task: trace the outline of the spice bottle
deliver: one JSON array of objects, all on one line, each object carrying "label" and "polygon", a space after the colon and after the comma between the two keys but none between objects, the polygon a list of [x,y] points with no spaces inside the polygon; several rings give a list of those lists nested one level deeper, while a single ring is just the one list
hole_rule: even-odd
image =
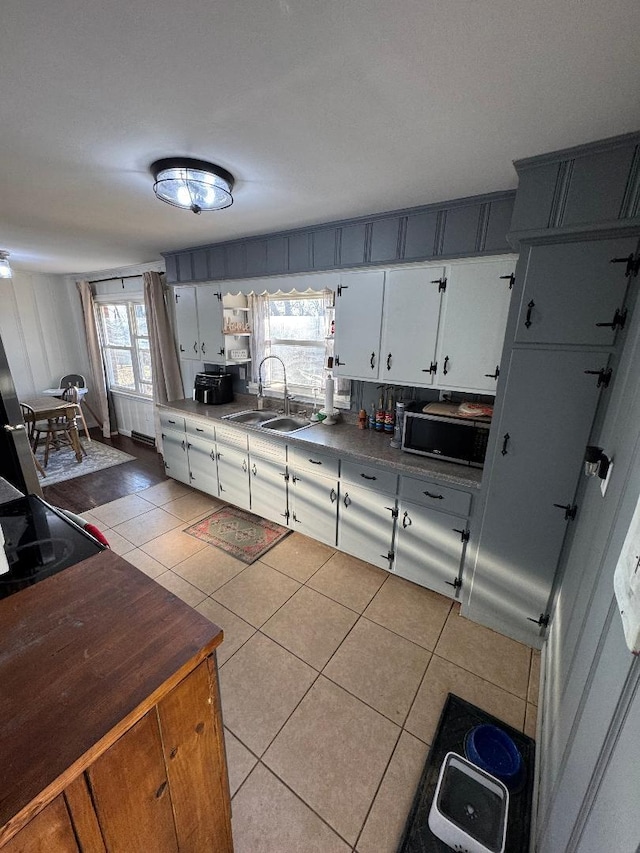
[{"label": "spice bottle", "polygon": [[361,409],[359,413],[358,420],[358,428],[362,430],[367,429],[367,415],[365,409]]}]

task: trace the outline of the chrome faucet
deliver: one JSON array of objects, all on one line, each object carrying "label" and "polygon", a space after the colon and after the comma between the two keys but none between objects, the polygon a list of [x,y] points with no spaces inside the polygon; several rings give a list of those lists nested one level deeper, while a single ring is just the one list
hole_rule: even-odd
[{"label": "chrome faucet", "polygon": [[273,355],[268,355],[262,359],[259,365],[258,372],[258,381],[257,404],[258,408],[262,408],[263,390],[261,370],[264,362],[270,359],[277,359],[281,364],[283,369],[284,387],[284,416],[290,416],[290,399],[288,389],[285,364],[279,356]]}]

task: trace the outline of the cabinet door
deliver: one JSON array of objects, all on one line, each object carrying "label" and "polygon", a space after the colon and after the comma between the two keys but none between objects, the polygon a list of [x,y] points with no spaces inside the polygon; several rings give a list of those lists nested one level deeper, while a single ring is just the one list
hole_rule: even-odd
[{"label": "cabinet door", "polygon": [[625,277],[626,263],[611,263],[612,258],[625,258],[635,251],[637,237],[621,238],[535,246],[529,248],[519,265],[526,275],[515,340],[520,342],[612,345],[617,330],[602,324],[611,324],[617,311],[622,311],[629,278]]},{"label": "cabinet door", "polygon": [[450,597],[454,597],[457,591],[455,581],[459,578],[464,545],[463,536],[466,526],[466,520],[449,514],[433,510],[406,501],[400,500],[395,549],[394,572],[404,578]]},{"label": "cabinet door", "polygon": [[190,483],[193,487],[212,496],[217,497],[219,493],[215,442],[203,438],[189,437],[187,445]]},{"label": "cabinet door", "polygon": [[199,346],[202,360],[214,363],[223,363],[224,357],[223,314],[221,293],[214,287],[207,286],[197,288],[197,312],[199,336]]},{"label": "cabinet door", "polygon": [[442,293],[439,288],[445,272],[442,266],[401,270],[394,270],[387,273],[385,283],[382,341],[380,353],[379,378],[384,381],[426,386],[433,383],[432,365],[436,359],[436,344]]},{"label": "cabinet door", "polygon": [[451,265],[443,301],[437,359],[438,367],[436,380],[439,387],[495,394],[511,294],[510,277],[515,271],[515,260],[481,261]]},{"label": "cabinet door", "polygon": [[143,850],[147,853],[172,853],[178,850],[171,799],[156,712],[152,710],[148,713],[99,758],[87,771],[95,809],[109,853],[129,853]]},{"label": "cabinet door", "polygon": [[9,841],[2,847],[3,853],[80,853],[80,849],[77,844],[70,818],[62,796],[58,796]]},{"label": "cabinet door", "polygon": [[351,378],[373,380],[378,379],[378,370],[384,282],[384,272],[376,271],[342,275],[336,298],[335,322],[334,375]]},{"label": "cabinet door", "polygon": [[287,502],[286,463],[264,458],[251,454],[250,465],[251,511],[256,514],[282,525],[289,525],[289,516]]},{"label": "cabinet door", "polygon": [[332,546],[336,546],[337,506],[339,494],[338,479],[325,477],[301,469],[290,478],[292,504],[291,527],[296,531]]},{"label": "cabinet door", "polygon": [[172,430],[165,430],[162,432],[163,454],[165,468],[167,475],[186,484],[190,484],[189,470],[189,466],[187,454],[187,447],[185,433]]},{"label": "cabinet door", "polygon": [[383,494],[367,489],[344,484],[340,499],[338,533],[338,548],[372,564],[388,570],[393,541],[395,496]]},{"label": "cabinet door", "polygon": [[246,452],[223,444],[218,444],[217,451],[219,497],[223,500],[246,510],[250,510],[250,498],[249,477],[248,456]]},{"label": "cabinet door", "polygon": [[497,439],[490,468],[485,511],[479,536],[479,548],[469,608],[498,615],[501,624],[512,626],[519,635],[539,636],[539,627],[530,621],[546,611],[562,544],[570,521],[565,516],[564,506],[571,507],[583,464],[583,459],[600,393],[595,376],[585,374],[585,370],[601,367],[606,355],[581,351],[514,350],[509,364],[503,411],[497,426]]},{"label": "cabinet door", "polygon": [[198,330],[196,299],[196,288],[192,286],[174,287],[175,311],[179,354],[181,358],[200,360],[200,346]]}]

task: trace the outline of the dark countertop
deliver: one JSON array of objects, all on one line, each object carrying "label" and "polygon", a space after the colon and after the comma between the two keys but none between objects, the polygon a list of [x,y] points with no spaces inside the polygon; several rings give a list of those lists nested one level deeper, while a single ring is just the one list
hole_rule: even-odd
[{"label": "dark countertop", "polygon": [[482,478],[482,470],[404,452],[390,447],[390,435],[369,430],[359,430],[354,423],[344,421],[331,426],[315,424],[293,433],[285,434],[268,432],[259,428],[222,420],[225,415],[255,409],[256,395],[237,395],[234,403],[218,406],[209,406],[190,400],[176,401],[160,406],[161,409],[192,418],[219,421],[250,433],[257,433],[283,443],[311,448],[322,448],[337,456],[350,458],[370,464],[378,465],[403,474],[429,478],[446,485],[459,486],[478,491]]}]

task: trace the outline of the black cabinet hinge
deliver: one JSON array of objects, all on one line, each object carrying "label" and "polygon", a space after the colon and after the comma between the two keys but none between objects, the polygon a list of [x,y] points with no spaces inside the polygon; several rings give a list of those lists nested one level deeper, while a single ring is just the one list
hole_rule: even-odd
[{"label": "black cabinet hinge", "polygon": [[635,255],[631,252],[628,256],[620,258],[615,258],[611,259],[610,263],[622,263],[626,264],[625,277],[629,277],[636,276],[640,269],[640,254]]},{"label": "black cabinet hinge", "polygon": [[573,520],[575,519],[578,507],[574,503],[574,505],[570,504],[564,505],[554,503],[553,506],[565,510],[565,520]]},{"label": "black cabinet hinge", "polygon": [[538,619],[533,618],[531,617],[527,617],[527,621],[530,621],[538,625],[542,628],[547,628],[549,624],[550,618],[549,614],[541,613]]},{"label": "black cabinet hinge", "polygon": [[461,541],[464,543],[468,542],[470,537],[470,533],[469,529],[459,529],[453,528],[454,532],[456,532],[460,533],[461,537]]},{"label": "black cabinet hinge", "polygon": [[612,372],[611,368],[596,370],[585,370],[584,373],[594,375],[598,376],[597,385],[598,388],[602,387],[606,388],[609,386],[612,376]]},{"label": "black cabinet hinge", "polygon": [[380,556],[384,559],[388,559],[389,561],[393,561],[395,554],[392,550],[388,550],[387,554],[381,554]]},{"label": "black cabinet hinge", "polygon": [[174,291],[174,295],[175,303],[177,304],[180,296],[181,295]]},{"label": "black cabinet hinge", "polygon": [[340,297],[342,296],[342,292],[344,289],[348,289],[348,285],[339,284],[337,288],[337,296]]},{"label": "black cabinet hinge", "polygon": [[510,273],[512,274],[500,276],[499,278],[503,280],[508,280],[509,282],[509,289],[512,289],[515,282],[515,273]]},{"label": "black cabinet hinge", "polygon": [[216,296],[219,302],[220,301],[221,303],[222,299],[222,293],[220,292],[216,292]]},{"label": "black cabinet hinge", "polygon": [[595,323],[596,327],[608,327],[614,330],[624,328],[624,327],[626,321],[627,313],[626,309],[621,310],[616,308],[613,319],[610,323]]},{"label": "black cabinet hinge", "polygon": [[384,507],[391,512],[392,518],[397,519],[399,514],[399,512],[398,508],[390,507]]},{"label": "black cabinet hinge", "polygon": [[285,518],[285,519],[287,523],[289,522],[290,514],[289,510],[286,510],[285,513],[280,514]]},{"label": "black cabinet hinge", "polygon": [[462,586],[462,582],[461,578],[457,577],[456,577],[453,582],[445,582],[446,584],[451,586],[455,589],[457,590],[461,588]]},{"label": "black cabinet hinge", "polygon": [[440,293],[446,291],[447,282],[447,278],[443,277],[430,282],[438,284],[438,292]]},{"label": "black cabinet hinge", "polygon": [[437,366],[438,366],[437,362],[431,362],[430,367],[426,369],[423,369],[422,372],[426,372],[431,374],[435,374],[437,371]]}]

